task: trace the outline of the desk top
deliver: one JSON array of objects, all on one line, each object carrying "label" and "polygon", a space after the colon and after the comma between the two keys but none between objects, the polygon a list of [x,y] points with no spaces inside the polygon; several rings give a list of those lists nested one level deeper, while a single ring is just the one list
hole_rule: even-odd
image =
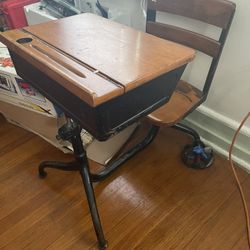
[{"label": "desk top", "polygon": [[187,63],[193,59],[195,52],[191,49],[175,43],[167,41],[98,16],[91,14],[83,14],[41,24],[30,26],[20,30],[12,30],[0,34],[0,40],[12,51],[19,55],[53,79],[69,91],[80,98],[89,105],[93,107],[105,102],[141,85],[159,76],[183,65]]}]

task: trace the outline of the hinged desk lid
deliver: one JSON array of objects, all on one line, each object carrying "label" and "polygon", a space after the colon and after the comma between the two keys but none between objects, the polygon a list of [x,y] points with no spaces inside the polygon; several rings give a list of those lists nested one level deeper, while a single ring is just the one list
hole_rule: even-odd
[{"label": "hinged desk lid", "polygon": [[[15,30],[6,32],[1,35],[0,40],[6,44],[9,48],[30,62],[41,70],[91,106],[95,106],[137,87],[158,76],[183,65],[193,59],[194,55],[194,51],[186,47],[153,36],[92,14],[82,14],[66,18],[37,25],[27,27],[22,30]],[[30,38],[23,40],[20,38]]]}]

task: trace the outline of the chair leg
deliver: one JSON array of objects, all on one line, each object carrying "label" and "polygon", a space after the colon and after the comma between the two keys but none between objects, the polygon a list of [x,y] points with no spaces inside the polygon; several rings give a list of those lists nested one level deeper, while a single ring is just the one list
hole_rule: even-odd
[{"label": "chair leg", "polygon": [[182,160],[186,166],[197,169],[203,169],[207,168],[211,166],[214,160],[213,152],[212,148],[207,146],[202,142],[198,133],[193,129],[183,124],[178,123],[178,124],[173,125],[172,128],[173,128],[188,134],[193,137],[193,144],[191,145],[186,145],[183,150],[181,156],[182,156]]},{"label": "chair leg", "polygon": [[202,143],[200,139],[200,137],[198,133],[193,129],[183,124],[178,123],[176,124],[175,124],[171,127],[177,130],[181,131],[188,134],[193,137],[194,143],[194,145],[198,145]]}]

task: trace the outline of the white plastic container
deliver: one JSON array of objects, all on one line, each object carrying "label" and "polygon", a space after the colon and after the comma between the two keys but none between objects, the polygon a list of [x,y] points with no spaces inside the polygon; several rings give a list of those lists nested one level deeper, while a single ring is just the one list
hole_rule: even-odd
[{"label": "white plastic container", "polygon": [[42,23],[53,20],[54,20],[58,19],[55,17],[44,8],[40,7],[43,5],[40,3],[41,2],[25,6],[24,9],[25,14],[28,24],[29,25],[33,25]]}]

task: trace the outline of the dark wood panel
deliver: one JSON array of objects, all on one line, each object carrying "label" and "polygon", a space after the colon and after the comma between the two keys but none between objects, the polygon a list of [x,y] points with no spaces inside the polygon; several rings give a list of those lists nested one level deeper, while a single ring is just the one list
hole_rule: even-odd
[{"label": "dark wood panel", "polygon": [[152,0],[148,0],[148,9],[160,11],[167,12],[183,16],[195,19],[223,28],[227,28],[227,26],[230,21],[232,14],[235,10],[235,4],[231,2],[223,0],[156,0],[158,1]]},{"label": "dark wood panel", "polygon": [[197,33],[190,31],[177,27],[171,25],[155,22],[148,21],[147,23],[146,30],[148,33],[152,34],[161,38],[167,39],[190,47],[200,51],[204,53],[213,57],[217,57],[219,53],[220,49],[220,44],[219,42],[215,40]]}]

